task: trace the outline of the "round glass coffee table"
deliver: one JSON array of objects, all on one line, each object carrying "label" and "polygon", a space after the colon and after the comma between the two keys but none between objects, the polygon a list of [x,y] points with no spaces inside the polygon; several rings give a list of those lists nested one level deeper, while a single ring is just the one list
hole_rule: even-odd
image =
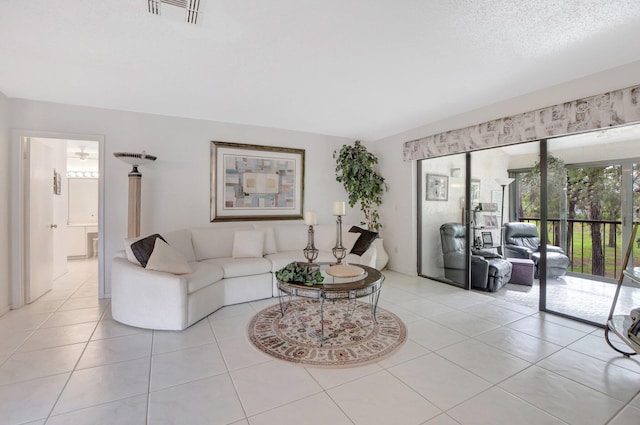
[{"label": "round glass coffee table", "polygon": [[326,339],[324,333],[324,301],[333,301],[346,300],[351,302],[351,313],[356,310],[356,300],[360,298],[369,297],[372,321],[377,324],[376,313],[380,292],[385,276],[379,271],[374,268],[362,265],[349,265],[363,270],[357,276],[349,277],[336,277],[335,274],[340,274],[337,269],[329,270],[332,266],[336,267],[334,263],[316,263],[325,279],[322,283],[309,286],[302,283],[297,283],[277,281],[277,286],[280,292],[279,300],[281,313],[284,317],[289,304],[294,297],[319,300],[321,326],[320,345],[322,346]]}]

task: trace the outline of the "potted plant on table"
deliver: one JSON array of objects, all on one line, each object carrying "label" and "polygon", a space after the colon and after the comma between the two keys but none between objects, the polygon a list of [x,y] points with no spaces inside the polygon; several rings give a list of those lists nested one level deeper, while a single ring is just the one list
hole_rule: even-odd
[{"label": "potted plant on table", "polygon": [[[382,227],[377,207],[381,205],[383,194],[388,188],[384,178],[375,171],[374,166],[378,164],[378,158],[367,150],[358,139],[353,145],[343,145],[341,149],[334,151],[333,157],[336,161],[336,181],[342,183],[348,195],[348,204],[353,208],[358,202],[365,219],[361,224],[366,226],[369,231],[379,232]],[[376,264],[376,268],[383,268],[388,260],[388,256],[382,246],[382,239],[378,238],[376,241],[382,266],[378,267],[379,263]]]},{"label": "potted plant on table", "polygon": [[288,264],[284,267],[276,271],[275,275],[278,280],[284,283],[300,283],[308,286],[312,286],[316,284],[324,282],[324,277],[318,269],[311,267],[306,263],[293,262]]}]

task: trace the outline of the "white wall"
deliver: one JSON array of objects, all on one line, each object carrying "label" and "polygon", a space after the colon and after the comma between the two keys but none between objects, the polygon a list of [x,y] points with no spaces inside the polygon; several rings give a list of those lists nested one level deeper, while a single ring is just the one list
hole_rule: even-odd
[{"label": "white wall", "polygon": [[[402,158],[403,142],[445,131],[457,129],[491,120],[601,93],[640,84],[640,60],[633,63],[515,98],[440,121],[369,143],[371,150],[381,156],[380,171],[390,184],[390,191],[385,196],[383,204],[380,209],[381,218],[385,224],[383,232],[386,246],[390,256],[390,268],[406,274],[417,274],[416,241],[417,236],[416,217],[416,161],[404,162]],[[430,101],[427,96],[424,101]]]},{"label": "white wall", "polygon": [[[104,182],[104,240],[105,294],[110,294],[110,260],[117,250],[122,249],[122,242],[127,234],[127,191],[129,166],[113,157],[113,153],[121,151],[134,152],[146,151],[159,157],[155,163],[140,168],[142,175],[142,196],[141,233],[169,231],[176,229],[210,225],[210,140],[306,149],[304,210],[317,210],[319,223],[335,223],[331,210],[333,200],[346,200],[346,195],[340,184],[335,181],[334,163],[332,152],[351,140],[334,137],[274,129],[154,115],[57,104],[19,99],[10,99],[10,124],[12,128],[34,131],[104,136],[104,168],[100,171]],[[348,210],[349,222],[357,222],[358,211]]]},{"label": "white wall", "polygon": [[10,262],[9,258],[10,248],[10,218],[9,214],[10,186],[10,166],[9,119],[9,99],[0,91],[0,316],[8,311],[10,302]]}]

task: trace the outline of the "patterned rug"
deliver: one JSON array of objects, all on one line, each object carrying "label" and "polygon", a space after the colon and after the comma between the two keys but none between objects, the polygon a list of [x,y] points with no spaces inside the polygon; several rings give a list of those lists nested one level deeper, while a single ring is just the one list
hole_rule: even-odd
[{"label": "patterned rug", "polygon": [[256,314],[249,325],[249,338],[258,349],[278,359],[314,366],[327,367],[349,367],[377,361],[391,354],[403,344],[407,336],[406,325],[394,314],[378,306],[376,315],[378,323],[372,321],[371,309],[369,303],[349,301],[324,302],[324,340],[322,336],[320,317],[320,304],[318,300],[296,299],[290,303],[283,318],[278,304],[267,308]]}]

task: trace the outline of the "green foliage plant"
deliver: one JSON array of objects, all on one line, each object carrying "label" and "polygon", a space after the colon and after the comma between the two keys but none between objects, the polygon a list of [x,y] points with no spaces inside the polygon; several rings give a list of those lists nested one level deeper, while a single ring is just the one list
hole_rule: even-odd
[{"label": "green foliage plant", "polygon": [[353,145],[343,145],[341,149],[334,151],[333,157],[336,161],[336,180],[343,184],[344,188],[348,195],[348,204],[353,208],[358,201],[365,218],[361,225],[366,225],[369,231],[379,231],[382,227],[377,207],[381,205],[384,191],[388,190],[385,179],[374,170],[374,165],[378,164],[378,158],[367,150],[365,146],[359,141],[355,141]]},{"label": "green foliage plant", "polygon": [[312,286],[323,282],[324,278],[318,269],[312,269],[307,263],[291,262],[281,269],[276,271],[275,274],[276,278],[282,282],[287,283],[300,283],[308,286]]}]

